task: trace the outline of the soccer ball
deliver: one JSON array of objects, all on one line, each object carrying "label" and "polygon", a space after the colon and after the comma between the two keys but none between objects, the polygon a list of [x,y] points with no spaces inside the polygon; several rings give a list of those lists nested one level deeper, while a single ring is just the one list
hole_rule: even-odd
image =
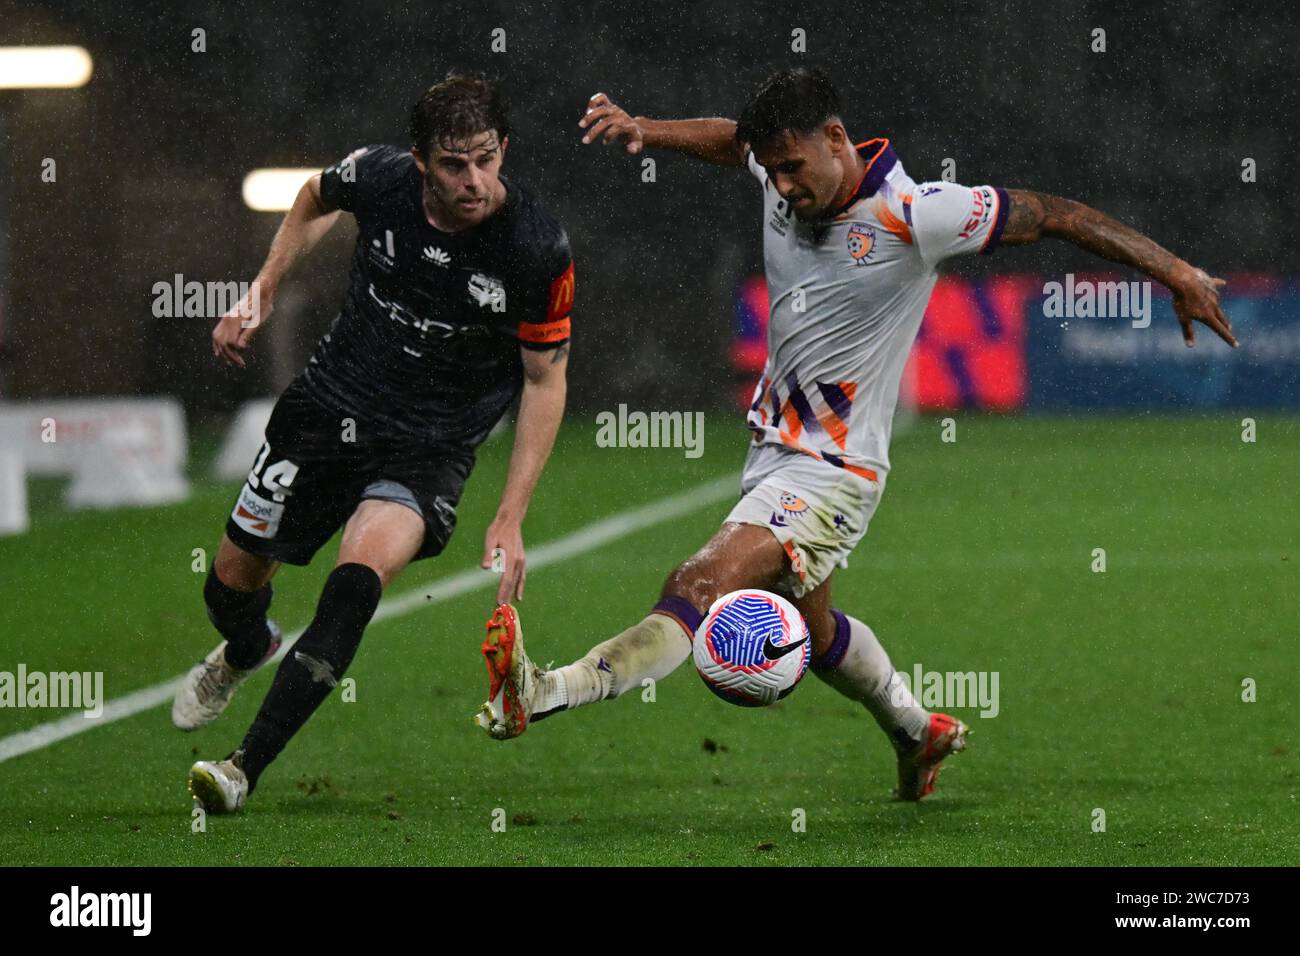
[{"label": "soccer ball", "polygon": [[693,648],[694,662],[706,686],[725,701],[742,706],[756,707],[769,705],[791,693],[806,673],[811,655],[811,640],[807,624],[796,608],[786,599],[767,591],[747,589],[732,592],[720,598],[712,605],[696,633]]}]

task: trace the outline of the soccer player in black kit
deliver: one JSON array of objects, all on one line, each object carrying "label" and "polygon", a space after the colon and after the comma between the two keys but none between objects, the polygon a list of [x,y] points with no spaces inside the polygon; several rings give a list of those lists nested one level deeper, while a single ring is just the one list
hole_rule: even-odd
[{"label": "soccer player in black kit", "polygon": [[526,571],[521,522],[562,418],[574,276],[567,235],[532,194],[500,175],[509,132],[503,101],[494,82],[454,73],[428,90],[411,111],[409,150],[384,145],[361,148],[306,183],[278,231],[249,301],[222,318],[212,335],[215,356],[235,366],[270,311],[278,282],[346,210],[355,216],[359,232],[343,307],[304,370],[277,401],[260,451],[234,506],[204,590],[207,613],[224,641],[188,674],[173,703],[173,723],[190,731],[218,717],[239,685],[280,649],[280,631],[267,619],[273,575],[282,562],[305,565],[341,526],[344,531],[336,566],[325,583],[315,617],[280,666],[242,745],[223,761],[198,761],[189,772],[189,789],[210,813],[238,811],[260,775],[342,678],[386,587],[410,561],[440,554],[454,530],[456,507],[479,445],[519,396],[516,436],[498,511],[485,536],[483,567],[497,555],[505,562],[496,601],[522,595]]}]

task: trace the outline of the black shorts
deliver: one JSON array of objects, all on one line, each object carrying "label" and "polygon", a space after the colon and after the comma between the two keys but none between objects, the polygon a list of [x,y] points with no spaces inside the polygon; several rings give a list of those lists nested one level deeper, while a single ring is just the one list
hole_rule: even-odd
[{"label": "black shorts", "polygon": [[226,533],[235,544],[252,554],[296,565],[305,565],[348,519],[363,499],[398,501],[420,515],[425,523],[425,538],[414,560],[438,555],[447,545],[456,524],[455,509],[475,460],[473,447],[462,445],[432,445],[417,438],[384,431],[382,425],[350,417],[320,403],[296,379],[277,401],[265,433],[265,440],[227,523]]}]

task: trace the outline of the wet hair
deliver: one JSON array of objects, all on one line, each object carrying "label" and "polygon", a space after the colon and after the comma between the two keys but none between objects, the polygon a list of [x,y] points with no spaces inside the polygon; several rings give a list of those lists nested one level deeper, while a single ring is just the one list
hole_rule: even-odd
[{"label": "wet hair", "polygon": [[413,147],[428,157],[438,145],[448,149],[462,145],[484,132],[495,131],[503,141],[509,134],[506,102],[497,82],[479,74],[465,74],[453,72],[424,92],[412,109],[408,131]]},{"label": "wet hair", "polygon": [[740,143],[755,147],[768,144],[783,137],[785,133],[809,134],[820,128],[826,120],[840,113],[841,105],[839,93],[827,75],[817,68],[799,68],[779,71],[769,76],[751,97],[742,110],[736,127],[735,138]]}]

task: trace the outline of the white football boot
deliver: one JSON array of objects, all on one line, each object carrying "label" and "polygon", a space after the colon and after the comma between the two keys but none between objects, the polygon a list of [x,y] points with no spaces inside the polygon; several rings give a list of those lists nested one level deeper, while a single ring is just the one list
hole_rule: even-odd
[{"label": "white football boot", "polygon": [[172,711],[172,720],[176,727],[188,731],[194,730],[209,723],[222,713],[237,689],[255,672],[275,656],[281,646],[282,636],[280,628],[268,619],[267,624],[271,634],[271,641],[267,652],[254,666],[245,670],[238,670],[226,664],[225,653],[227,642],[223,641],[202,661],[189,671],[175,696]]},{"label": "white football boot", "polygon": [[216,814],[234,813],[243,807],[248,791],[248,780],[242,768],[243,751],[236,751],[224,760],[218,762],[202,761],[196,762],[189,771],[188,784],[189,792],[202,806],[206,812]]},{"label": "white football boot", "polygon": [[525,652],[517,612],[510,604],[499,605],[486,625],[487,632],[482,648],[490,678],[488,699],[475,717],[476,723],[495,739],[504,740],[519,736],[526,730],[534,710],[534,698],[544,672],[531,661]]}]

